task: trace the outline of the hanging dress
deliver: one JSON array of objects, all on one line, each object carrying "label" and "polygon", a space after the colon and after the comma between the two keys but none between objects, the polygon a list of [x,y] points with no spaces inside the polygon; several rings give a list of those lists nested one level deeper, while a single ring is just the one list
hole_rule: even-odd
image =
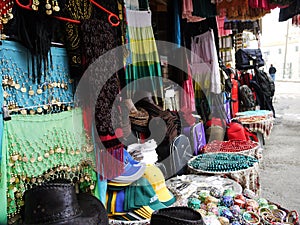
[{"label": "hanging dress", "polygon": [[[152,79],[152,77],[160,77],[162,76],[159,58],[157,48],[154,37],[151,21],[151,11],[136,11],[127,9],[126,13],[128,36],[129,57],[127,58],[126,67],[126,83],[128,86],[128,97],[131,97],[135,91],[140,90],[148,91],[157,97],[158,95],[162,96],[162,79]],[[151,78],[151,81],[147,80],[146,82],[138,82],[136,80],[147,77]]]}]

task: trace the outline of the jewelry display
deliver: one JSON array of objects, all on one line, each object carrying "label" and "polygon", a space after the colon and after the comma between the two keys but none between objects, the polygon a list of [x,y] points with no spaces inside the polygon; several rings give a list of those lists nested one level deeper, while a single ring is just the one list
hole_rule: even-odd
[{"label": "jewelry display", "polygon": [[224,173],[242,170],[244,170],[254,166],[254,164],[258,162],[258,160],[257,159],[253,157],[240,154],[220,153],[205,153],[207,154],[202,154],[197,156],[193,158],[188,162],[188,166],[192,169],[201,171],[217,173]]}]

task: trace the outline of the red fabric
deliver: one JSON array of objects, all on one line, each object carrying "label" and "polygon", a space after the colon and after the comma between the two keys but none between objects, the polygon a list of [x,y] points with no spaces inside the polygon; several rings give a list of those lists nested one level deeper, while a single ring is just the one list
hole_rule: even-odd
[{"label": "red fabric", "polygon": [[227,125],[227,136],[228,140],[252,140],[258,142],[258,140],[257,136],[253,133],[250,132],[249,129],[245,128],[242,124],[236,122],[232,122]]},{"label": "red fabric", "polygon": [[225,120],[221,120],[220,118],[213,117],[212,119],[207,121],[206,124],[207,127],[209,127],[213,125],[216,126],[225,127],[223,126],[227,123],[226,122]]},{"label": "red fabric", "polygon": [[245,134],[243,125],[240,124],[235,122],[232,122],[228,124],[227,131],[227,136],[228,140],[247,140],[246,134]]},{"label": "red fabric", "polygon": [[238,92],[238,82],[234,79],[232,79],[232,83],[231,96],[232,102],[231,100],[232,104],[231,106],[232,110],[232,117],[233,119],[238,111],[239,113],[239,109]]}]

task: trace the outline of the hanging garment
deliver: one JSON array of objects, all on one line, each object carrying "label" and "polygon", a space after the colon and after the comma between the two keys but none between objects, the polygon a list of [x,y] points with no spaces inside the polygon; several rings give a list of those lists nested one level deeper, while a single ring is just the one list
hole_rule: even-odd
[{"label": "hanging garment", "polygon": [[212,30],[210,30],[205,33],[194,37],[192,40],[191,51],[192,51],[191,62],[191,66],[192,76],[195,81],[199,84],[201,88],[206,93],[211,92],[217,94],[221,92],[221,85],[219,68],[218,61],[218,57],[215,45],[214,35]]},{"label": "hanging garment", "polygon": [[94,188],[96,177],[94,170],[95,162],[93,147],[89,143],[84,130],[82,119],[82,112],[79,108],[74,110],[60,113],[44,115],[31,115],[27,116],[21,115],[12,115],[11,120],[4,123],[2,150],[1,176],[0,191],[0,199],[1,209],[0,222],[2,225],[5,217],[12,218],[19,213],[23,201],[22,194],[31,187],[54,179],[64,178],[74,183],[78,182],[81,191],[85,192],[90,191],[94,192]]},{"label": "hanging garment", "polygon": [[152,28],[151,21],[151,11],[135,11],[127,9],[126,11],[128,24],[127,29],[128,30],[129,56],[127,59],[126,68],[126,83],[128,84],[132,82],[129,86],[128,93],[130,98],[135,90],[139,90],[150,91],[155,96],[162,96],[162,79],[151,79],[151,81],[147,80],[146,82],[139,82],[139,85],[136,81],[141,78],[162,77],[161,71],[160,62],[156,45]]},{"label": "hanging garment", "polygon": [[217,14],[216,8],[216,4],[211,3],[211,0],[192,0],[193,4],[193,11],[192,15],[194,16],[198,16],[203,18],[210,17],[215,17]]},{"label": "hanging garment", "polygon": [[218,2],[217,5],[217,10],[219,14],[222,10],[225,10],[226,14],[226,18],[229,20],[255,20],[260,18],[264,16],[265,14],[270,13],[270,10],[266,10],[261,8],[253,8],[249,7],[249,1],[247,0],[223,0],[225,1]]},{"label": "hanging garment", "polygon": [[300,13],[299,15],[293,16],[292,21],[292,25],[294,26],[298,26],[299,28],[300,24]]},{"label": "hanging garment", "polygon": [[206,19],[198,16],[193,16],[193,1],[191,0],[183,0],[182,3],[182,19],[187,19],[187,22],[198,22],[203,20]]},{"label": "hanging garment", "polygon": [[192,111],[190,112],[196,111],[195,104],[195,100],[193,83],[193,79],[192,79],[190,66],[188,66],[188,78],[187,80],[183,82],[182,91],[184,91],[185,92],[181,94],[180,108],[182,109],[183,108],[189,109]]},{"label": "hanging garment", "polygon": [[[85,69],[83,65],[83,54],[81,46],[82,46],[82,37],[80,34],[80,24],[76,24],[69,22],[65,22],[65,30],[66,48],[68,53],[70,69],[71,75],[73,79],[79,80],[83,74]],[[88,0],[67,0],[65,8],[66,17],[72,19],[83,21],[87,19],[91,18],[93,10],[92,3]]]},{"label": "hanging garment", "polygon": [[[1,66],[0,74],[3,80],[2,86],[4,93],[4,97],[9,110],[16,110],[19,108],[29,108],[27,109],[17,111],[23,114],[44,114],[63,111],[72,107],[74,84],[70,79],[67,54],[65,48],[51,47],[48,56],[48,60],[52,59],[52,66],[48,69],[46,74],[42,73],[41,76],[41,83],[37,83],[33,80],[32,67],[33,63],[29,50],[18,42],[13,41],[3,40],[0,50]],[[49,104],[53,104],[50,108]]]},{"label": "hanging garment", "polygon": [[[88,129],[90,130],[93,123],[91,118],[95,118],[96,133],[95,138],[99,137],[106,151],[98,152],[100,160],[97,164],[97,168],[100,174],[102,179],[112,178],[118,176],[122,171],[122,166],[117,163],[117,160],[122,161],[123,159],[123,145],[119,140],[122,136],[122,132],[115,134],[122,128],[121,116],[121,112],[112,106],[120,104],[117,97],[120,92],[120,84],[117,73],[116,64],[117,57],[112,50],[117,47],[117,44],[121,42],[119,37],[117,36],[117,32],[106,19],[90,19],[84,21],[81,26],[83,47],[83,51],[85,55],[86,63],[86,67],[90,66],[98,70],[98,74],[88,73],[89,77],[84,79],[87,79],[90,87],[87,105],[84,109],[86,113],[85,120]],[[93,110],[88,109],[92,103],[93,94],[98,92],[100,87],[102,88],[97,98],[95,106],[91,106],[95,108],[95,115],[91,115]],[[101,68],[97,69],[98,65],[97,62],[93,64],[98,58],[105,54],[105,57],[101,57]],[[111,154],[116,160],[116,161],[111,161]]]},{"label": "hanging garment", "polygon": [[270,5],[269,0],[249,0],[249,7],[254,8],[259,8],[267,10],[274,9],[275,7]]},{"label": "hanging garment", "polygon": [[294,0],[269,0],[270,5],[275,8],[275,7],[284,8],[288,7],[290,4],[294,2]]},{"label": "hanging garment", "polygon": [[279,22],[285,21],[291,18],[296,15],[300,14],[300,0],[295,0],[294,2],[289,5],[289,6],[285,8],[281,8],[280,10],[279,17]]},{"label": "hanging garment", "polygon": [[219,37],[227,36],[233,33],[232,32],[231,30],[225,30],[224,28],[225,18],[227,17],[223,16],[217,16],[216,18],[217,22],[218,30]]}]

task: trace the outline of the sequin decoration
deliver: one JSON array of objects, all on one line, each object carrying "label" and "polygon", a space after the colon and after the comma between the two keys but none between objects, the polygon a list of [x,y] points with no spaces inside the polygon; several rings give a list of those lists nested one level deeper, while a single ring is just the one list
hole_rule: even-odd
[{"label": "sequin decoration", "polygon": [[19,43],[11,41],[3,41],[0,51],[0,57],[1,63],[0,74],[2,77],[2,85],[3,89],[4,103],[10,111],[14,111],[23,114],[44,114],[68,110],[71,108],[73,99],[73,83],[69,76],[68,61],[66,52],[64,48],[51,47],[51,53],[52,63],[51,68],[47,69],[47,74],[42,74],[42,79],[40,84],[33,82],[32,76],[29,71],[32,71],[32,65],[29,51]]},{"label": "sequin decoration", "polygon": [[16,115],[11,115],[11,120],[4,123],[3,147],[3,158],[1,170],[1,174],[6,177],[6,184],[2,184],[6,191],[0,191],[0,199],[7,198],[7,214],[10,221],[14,220],[20,212],[20,208],[24,204],[23,199],[23,193],[34,186],[50,180],[63,178],[79,185],[81,191],[89,192],[94,190],[97,177],[95,171],[95,161],[93,148],[83,129],[82,112],[79,108],[74,110],[54,114],[30,116]]}]

